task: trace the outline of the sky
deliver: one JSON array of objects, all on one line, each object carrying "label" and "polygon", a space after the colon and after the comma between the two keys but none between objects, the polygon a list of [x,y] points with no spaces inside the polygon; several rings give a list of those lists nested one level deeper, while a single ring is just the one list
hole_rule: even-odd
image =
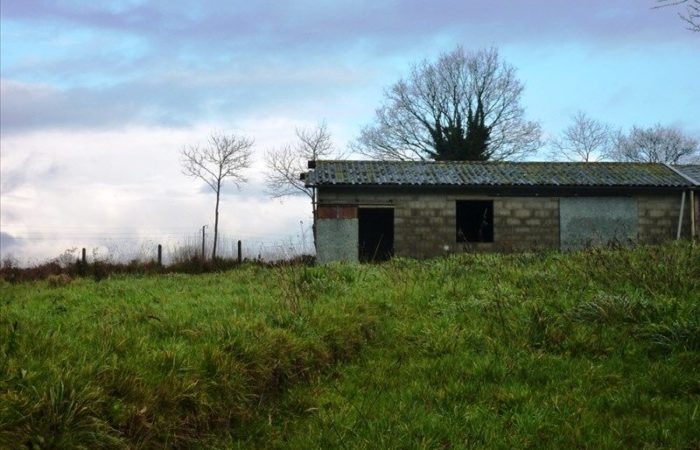
[{"label": "sky", "polygon": [[546,137],[559,134],[577,110],[617,127],[648,126],[658,123],[677,126],[692,136],[700,137],[700,34],[687,30],[675,7],[654,9],[655,0],[520,1],[504,0],[200,1],[84,1],[0,0],[0,256],[25,264],[43,261],[80,246],[118,259],[153,256],[157,242],[173,253],[180,245],[196,243],[202,225],[213,223],[214,195],[204,184],[182,175],[179,153],[184,146],[204,143],[212,132],[240,133],[255,139],[254,162],[241,189],[226,186],[222,198],[220,225],[226,251],[240,238],[247,254],[298,250],[310,245],[311,206],[305,197],[273,199],[265,192],[263,153],[293,140],[295,129],[326,121],[338,150],[344,150],[366,124],[371,124],[385,89],[406,75],[413,64],[461,46],[468,50],[497,46],[504,61],[514,66],[525,87],[522,100],[528,119],[539,121]]}]

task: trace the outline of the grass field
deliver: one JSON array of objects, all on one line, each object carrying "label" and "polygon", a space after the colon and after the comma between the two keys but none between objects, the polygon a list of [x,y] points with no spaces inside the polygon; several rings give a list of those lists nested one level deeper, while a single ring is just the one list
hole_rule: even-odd
[{"label": "grass field", "polygon": [[0,284],[0,448],[448,448],[700,448],[700,251],[686,243],[661,246],[564,254],[464,255],[429,261],[396,260],[380,265],[291,266],[274,268],[250,266],[216,274],[188,275],[113,276],[97,282],[87,278]]}]

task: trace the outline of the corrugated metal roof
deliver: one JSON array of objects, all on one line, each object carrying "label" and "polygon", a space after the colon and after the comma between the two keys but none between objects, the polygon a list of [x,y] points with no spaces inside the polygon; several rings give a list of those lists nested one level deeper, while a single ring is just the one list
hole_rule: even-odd
[{"label": "corrugated metal roof", "polygon": [[700,186],[700,165],[675,165],[673,167],[687,177],[692,179],[696,186]]},{"label": "corrugated metal roof", "polygon": [[568,163],[546,162],[455,162],[399,161],[315,161],[315,169],[306,174],[306,186],[359,185],[483,186],[526,186],[619,187],[679,187],[688,186],[689,182],[670,168],[662,164],[640,163]]}]

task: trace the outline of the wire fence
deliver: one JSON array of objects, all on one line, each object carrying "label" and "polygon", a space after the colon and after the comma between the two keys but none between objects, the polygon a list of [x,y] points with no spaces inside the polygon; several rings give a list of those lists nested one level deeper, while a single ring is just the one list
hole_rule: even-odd
[{"label": "wire fence", "polygon": [[[169,264],[204,255],[205,259],[211,259],[213,247],[213,227],[208,225],[195,230],[191,227],[179,227],[164,229],[147,229],[131,230],[114,227],[89,228],[85,227],[37,227],[25,232],[13,234],[7,233],[0,250],[3,261],[12,261],[14,265],[28,266],[52,260],[68,265],[81,257],[82,249],[86,249],[87,259],[125,263],[132,261],[156,261],[158,257],[158,247],[162,249],[162,264]],[[298,232],[284,235],[274,235],[235,233],[225,229],[219,230],[217,242],[217,258],[238,258],[238,247],[240,242],[242,258],[269,261],[278,261],[315,253],[311,230],[302,223]]]}]

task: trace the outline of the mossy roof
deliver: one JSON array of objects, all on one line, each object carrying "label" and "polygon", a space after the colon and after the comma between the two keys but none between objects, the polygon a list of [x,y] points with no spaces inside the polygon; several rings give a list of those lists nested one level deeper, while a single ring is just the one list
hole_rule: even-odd
[{"label": "mossy roof", "polygon": [[663,164],[641,163],[598,162],[594,163],[558,162],[467,162],[397,161],[319,160],[305,176],[307,186],[498,186],[597,187],[657,187],[678,188],[691,185],[690,181]]}]

